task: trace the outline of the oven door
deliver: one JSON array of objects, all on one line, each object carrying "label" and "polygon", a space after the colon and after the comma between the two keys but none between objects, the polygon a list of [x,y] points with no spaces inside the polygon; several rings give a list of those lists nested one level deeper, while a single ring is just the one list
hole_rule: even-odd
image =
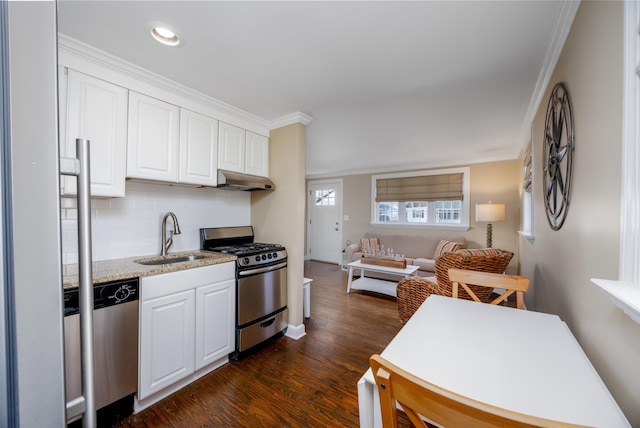
[{"label": "oven door", "polygon": [[287,306],[287,261],[274,265],[241,271],[238,272],[237,309],[237,326],[241,327],[247,324],[261,319]]}]

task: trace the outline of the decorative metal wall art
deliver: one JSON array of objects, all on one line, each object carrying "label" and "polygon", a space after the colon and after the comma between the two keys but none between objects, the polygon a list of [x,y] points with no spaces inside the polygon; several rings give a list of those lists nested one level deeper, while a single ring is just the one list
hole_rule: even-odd
[{"label": "decorative metal wall art", "polygon": [[554,86],[550,96],[546,114],[545,125],[543,155],[543,182],[544,200],[547,218],[552,230],[560,230],[566,218],[571,196],[572,162],[575,143],[574,138],[574,130],[571,103],[568,91],[564,83],[559,83]]}]

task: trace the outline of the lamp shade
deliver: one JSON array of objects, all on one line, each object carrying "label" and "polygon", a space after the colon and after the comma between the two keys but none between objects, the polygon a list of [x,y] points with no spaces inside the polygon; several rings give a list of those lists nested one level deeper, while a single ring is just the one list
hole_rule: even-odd
[{"label": "lamp shade", "polygon": [[489,222],[504,221],[506,217],[506,209],[505,204],[496,204],[489,203],[485,204],[476,204],[476,222]]}]

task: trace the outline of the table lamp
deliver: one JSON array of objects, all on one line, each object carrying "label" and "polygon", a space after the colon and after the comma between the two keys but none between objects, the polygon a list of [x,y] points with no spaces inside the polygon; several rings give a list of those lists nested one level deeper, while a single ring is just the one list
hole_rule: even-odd
[{"label": "table lamp", "polygon": [[476,222],[487,222],[487,236],[486,234],[487,243],[486,248],[492,248],[492,223],[498,221],[504,221],[506,217],[506,211],[505,204],[494,204],[490,201],[485,204],[476,204]]}]

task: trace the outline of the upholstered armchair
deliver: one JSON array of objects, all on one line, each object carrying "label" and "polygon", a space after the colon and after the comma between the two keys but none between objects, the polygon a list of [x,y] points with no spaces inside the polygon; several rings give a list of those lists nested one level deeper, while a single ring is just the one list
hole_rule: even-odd
[{"label": "upholstered armchair", "polygon": [[[448,276],[449,268],[495,273],[504,273],[514,254],[507,251],[496,249],[466,249],[453,252],[445,253],[435,260],[435,277],[418,277],[412,276],[401,280],[397,287],[397,299],[399,316],[402,323],[406,322],[426,299],[432,294],[436,294],[451,297],[452,293],[452,284]],[[479,299],[485,302],[490,300],[492,289],[485,287],[469,286]],[[472,299],[463,288],[459,293],[459,298]]]}]

